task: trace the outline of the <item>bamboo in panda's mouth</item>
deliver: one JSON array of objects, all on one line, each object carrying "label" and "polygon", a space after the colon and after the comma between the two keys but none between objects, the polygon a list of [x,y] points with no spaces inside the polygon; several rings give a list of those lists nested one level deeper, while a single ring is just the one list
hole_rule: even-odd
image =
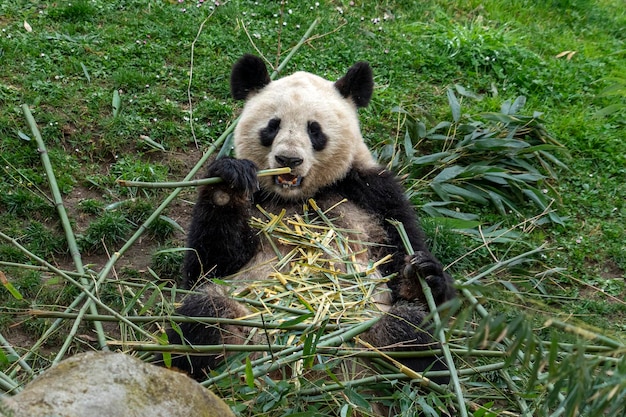
[{"label": "bamboo in panda's mouth", "polygon": [[284,188],[296,187],[300,185],[302,177],[289,174],[283,174],[274,176],[275,184],[276,184]]}]

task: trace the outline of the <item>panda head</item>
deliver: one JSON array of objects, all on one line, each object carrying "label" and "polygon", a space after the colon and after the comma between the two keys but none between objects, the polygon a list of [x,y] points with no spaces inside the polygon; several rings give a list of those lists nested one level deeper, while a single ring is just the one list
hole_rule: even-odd
[{"label": "panda head", "polygon": [[234,64],[231,76],[231,92],[234,98],[246,101],[240,119],[234,133],[235,154],[238,158],[251,160],[261,169],[291,167],[291,174],[259,178],[262,191],[281,197],[286,200],[300,200],[313,197],[318,190],[344,178],[351,168],[365,169],[377,166],[361,135],[357,112],[357,108],[367,106],[372,95],[373,85],[372,72],[368,63],[360,62],[352,66],[345,75],[334,83],[307,72],[298,72],[271,82],[266,66],[260,58],[246,54]]}]

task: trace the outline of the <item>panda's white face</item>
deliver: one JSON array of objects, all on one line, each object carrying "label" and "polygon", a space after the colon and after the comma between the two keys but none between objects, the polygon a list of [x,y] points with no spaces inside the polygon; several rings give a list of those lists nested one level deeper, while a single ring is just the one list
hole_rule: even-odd
[{"label": "panda's white face", "polygon": [[364,142],[360,131],[356,105],[352,99],[343,97],[332,82],[307,72],[298,72],[265,85],[262,89],[248,96],[239,122],[234,134],[235,151],[238,158],[251,160],[261,169],[277,168],[286,166],[291,168],[291,174],[260,178],[261,189],[289,200],[305,199],[313,196],[318,190],[343,178],[351,168],[366,168],[376,166],[375,162]]}]

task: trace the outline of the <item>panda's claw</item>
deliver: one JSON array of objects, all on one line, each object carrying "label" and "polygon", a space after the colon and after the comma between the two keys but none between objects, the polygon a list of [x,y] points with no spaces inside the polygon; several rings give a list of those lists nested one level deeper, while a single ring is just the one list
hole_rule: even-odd
[{"label": "panda's claw", "polygon": [[437,304],[454,297],[455,292],[452,285],[452,279],[444,270],[441,264],[431,253],[424,251],[417,251],[411,256],[407,257],[407,261],[403,273],[404,277],[409,281],[413,281],[416,288],[420,288],[420,284],[415,282],[415,278],[420,278],[424,279],[430,288],[434,298]]}]

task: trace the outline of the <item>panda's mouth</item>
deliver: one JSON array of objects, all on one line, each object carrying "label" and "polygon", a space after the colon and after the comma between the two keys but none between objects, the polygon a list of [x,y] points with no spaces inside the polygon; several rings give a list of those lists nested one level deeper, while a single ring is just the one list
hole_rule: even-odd
[{"label": "panda's mouth", "polygon": [[288,188],[297,187],[301,185],[302,177],[289,174],[282,174],[280,175],[275,175],[274,180],[275,184],[283,188]]}]

